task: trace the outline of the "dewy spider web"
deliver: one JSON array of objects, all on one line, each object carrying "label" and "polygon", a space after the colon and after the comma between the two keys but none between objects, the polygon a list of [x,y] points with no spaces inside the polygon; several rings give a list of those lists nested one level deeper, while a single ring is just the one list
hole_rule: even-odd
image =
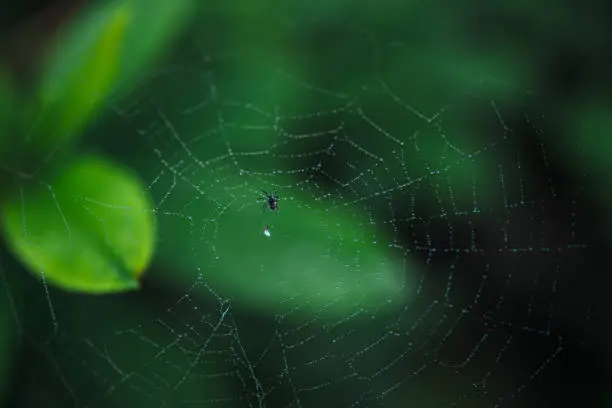
[{"label": "dewy spider web", "polygon": [[[541,382],[552,379],[570,339],[561,328],[569,314],[573,325],[588,327],[591,305],[576,294],[589,289],[573,279],[588,249],[582,238],[582,191],[562,182],[551,167],[543,118],[525,108],[520,115],[490,90],[506,88],[485,78],[469,90],[433,90],[420,102],[409,87],[424,79],[407,80],[368,61],[375,52],[380,60],[403,49],[402,39],[377,39],[366,30],[343,27],[337,31],[362,47],[319,57],[327,82],[317,82],[285,60],[248,49],[216,48],[198,38],[188,40],[172,61],[119,102],[110,104],[105,118],[115,126],[99,130],[104,138],[126,138],[117,153],[144,177],[154,198],[159,226],[159,257],[141,293],[122,297],[120,307],[104,299],[72,297],[38,282],[35,286],[48,327],[26,327],[26,359],[31,362],[18,379],[27,392],[17,397],[15,405],[60,406],[269,406],[540,406],[550,396],[540,391]],[[402,261],[401,272],[407,276],[386,298],[342,291],[343,282],[306,269],[324,260],[347,262],[343,247],[350,248],[349,276],[369,273],[362,254],[383,248]],[[301,235],[294,219],[312,213],[321,214],[318,239],[323,249],[313,261],[301,258],[312,237]],[[264,237],[259,194],[261,190],[279,190],[280,215],[265,214],[272,224],[272,238]],[[232,241],[269,244],[250,268],[228,271],[242,251]],[[338,287],[338,299],[323,302],[308,284],[315,278]],[[304,276],[304,293],[282,290],[295,276]],[[298,260],[284,268],[276,264],[289,249]],[[343,239],[355,229],[361,234],[355,247]],[[169,265],[168,259],[186,267],[183,276]],[[357,69],[358,74],[341,83],[346,69]],[[271,286],[257,288],[259,278]],[[276,289],[283,295],[266,299]]]}]

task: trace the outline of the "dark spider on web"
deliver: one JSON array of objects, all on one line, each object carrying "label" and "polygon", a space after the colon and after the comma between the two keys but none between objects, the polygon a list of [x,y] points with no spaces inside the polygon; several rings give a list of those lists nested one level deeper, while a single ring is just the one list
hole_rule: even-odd
[{"label": "dark spider on web", "polygon": [[263,190],[262,189],[262,193],[266,196],[261,198],[265,201],[263,208],[265,212],[266,208],[266,207],[275,212],[277,215],[279,210],[278,205],[279,197],[276,191],[273,191],[271,194]]}]

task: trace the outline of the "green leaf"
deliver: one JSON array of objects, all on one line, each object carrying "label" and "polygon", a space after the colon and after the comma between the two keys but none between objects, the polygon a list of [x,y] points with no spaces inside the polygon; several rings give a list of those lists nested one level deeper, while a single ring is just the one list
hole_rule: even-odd
[{"label": "green leaf", "polygon": [[[173,273],[153,277],[182,289],[197,279],[197,271],[203,271],[207,286],[198,285],[195,290],[205,297],[209,295],[208,288],[213,288],[217,294],[241,306],[266,312],[296,306],[303,313],[313,313],[332,317],[345,316],[355,312],[355,305],[359,304],[360,308],[374,310],[385,304],[390,308],[402,307],[407,287],[416,288],[414,269],[404,261],[402,252],[381,243],[390,241],[382,232],[372,228],[365,215],[354,208],[327,209],[326,203],[313,201],[312,197],[293,195],[291,201],[281,202],[281,214],[275,215],[269,211],[262,216],[262,206],[253,199],[235,197],[254,197],[254,192],[250,188],[232,189],[233,200],[222,192],[204,197],[193,206],[183,209],[184,219],[168,216],[158,218],[159,234],[164,237],[164,244],[158,248],[157,259],[166,270]],[[172,192],[173,202],[193,202],[193,191],[177,184]],[[222,213],[211,217],[218,212],[216,203],[227,203]],[[263,233],[265,225],[270,225],[270,238]],[[211,184],[211,180],[204,180],[203,185]]]},{"label": "green leaf", "polygon": [[168,2],[148,2],[140,0],[124,0],[93,7],[76,18],[75,22],[59,40],[57,48],[51,55],[39,89],[38,98],[31,107],[32,122],[34,127],[29,133],[39,151],[47,153],[61,143],[77,135],[106,97],[123,85],[134,82],[143,69],[163,49],[166,42],[179,32],[179,25],[183,23],[187,14],[196,3],[184,0]]},{"label": "green leaf", "polygon": [[92,156],[74,160],[68,164],[56,169],[49,182],[38,185],[28,185],[6,199],[2,211],[3,228],[10,248],[27,266],[35,274],[41,276],[49,282],[68,290],[93,293],[118,292],[137,288],[139,277],[147,266],[152,255],[154,243],[154,219],[149,195],[139,179],[126,170],[104,159]]}]

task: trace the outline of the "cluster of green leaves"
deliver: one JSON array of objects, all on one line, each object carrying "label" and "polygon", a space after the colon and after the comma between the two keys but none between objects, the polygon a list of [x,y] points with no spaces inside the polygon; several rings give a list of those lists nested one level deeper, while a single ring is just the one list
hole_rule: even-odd
[{"label": "cluster of green leaves", "polygon": [[[12,84],[10,74],[0,75],[0,125],[2,162],[7,164],[2,195],[1,218],[5,239],[13,253],[34,273],[42,276],[50,283],[66,289],[89,293],[117,292],[137,287],[139,277],[150,261],[153,251],[155,230],[151,201],[141,180],[127,169],[103,157],[82,154],[71,147],[108,95],[119,91],[136,80],[143,69],[163,48],[164,44],[177,32],[194,3],[185,1],[151,3],[138,0],[125,0],[90,7],[79,13],[66,30],[60,33],[45,61],[45,67],[34,91],[27,95],[21,95]],[[35,175],[31,174],[31,165],[37,166]],[[143,27],[149,31],[143,36]]]},{"label": "cluster of green leaves", "polygon": [[[44,56],[44,67],[34,87],[28,91],[18,88],[12,72],[0,69],[0,161],[4,164],[0,179],[0,221],[4,240],[8,248],[25,268],[49,284],[67,291],[95,294],[125,292],[136,288],[153,255],[156,231],[151,199],[144,184],[134,172],[106,157],[83,152],[76,147],[79,138],[108,95],[117,93],[137,80],[143,70],[158,57],[167,42],[178,33],[195,3],[190,1],[152,2],[138,0],[123,0],[84,7],[55,39],[49,53]],[[0,378],[7,378],[20,329],[11,292],[5,279],[0,284],[0,358]],[[0,401],[5,390],[3,381],[0,385]]]}]

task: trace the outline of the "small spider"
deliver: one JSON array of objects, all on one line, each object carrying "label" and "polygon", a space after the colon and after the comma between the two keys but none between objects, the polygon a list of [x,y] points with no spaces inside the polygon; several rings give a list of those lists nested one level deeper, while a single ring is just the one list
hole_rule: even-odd
[{"label": "small spider", "polygon": [[270,194],[267,192],[262,190],[262,193],[266,196],[262,198],[265,202],[263,208],[265,212],[266,208],[267,207],[276,213],[277,215],[279,210],[278,205],[279,197],[276,191],[274,191]]}]

